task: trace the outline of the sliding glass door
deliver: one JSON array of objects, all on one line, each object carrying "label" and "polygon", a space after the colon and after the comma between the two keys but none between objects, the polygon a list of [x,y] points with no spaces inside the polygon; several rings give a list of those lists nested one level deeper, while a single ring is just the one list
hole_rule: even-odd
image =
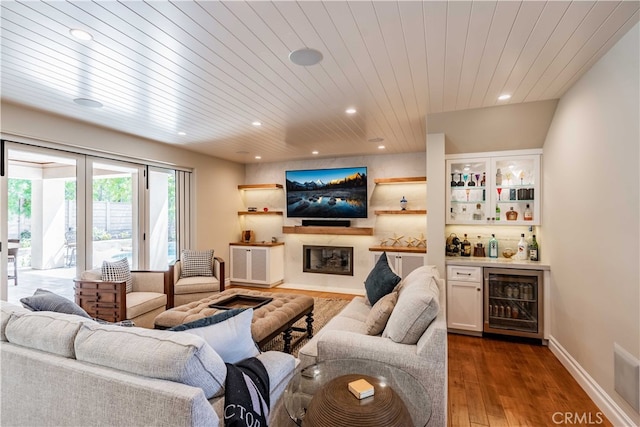
[{"label": "sliding glass door", "polygon": [[176,215],[176,175],[174,170],[150,167],[148,171],[148,204],[147,208],[148,228],[146,233],[148,253],[145,257],[149,260],[148,265],[151,270],[161,270],[166,268],[167,264],[176,260],[176,244],[177,238]]}]

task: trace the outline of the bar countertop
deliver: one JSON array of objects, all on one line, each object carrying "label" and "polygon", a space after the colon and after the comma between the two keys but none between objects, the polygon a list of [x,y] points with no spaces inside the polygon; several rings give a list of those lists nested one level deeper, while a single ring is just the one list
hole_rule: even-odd
[{"label": "bar countertop", "polygon": [[447,256],[445,259],[445,264],[448,265],[474,266],[481,267],[512,268],[517,269],[540,270],[550,270],[550,265],[544,262],[524,260],[517,260],[501,257],[497,258],[481,257],[475,257]]}]

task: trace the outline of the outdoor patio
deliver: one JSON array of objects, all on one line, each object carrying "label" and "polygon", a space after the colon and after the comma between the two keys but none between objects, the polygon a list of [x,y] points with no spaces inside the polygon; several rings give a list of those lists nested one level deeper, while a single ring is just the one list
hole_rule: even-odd
[{"label": "outdoor patio", "polygon": [[18,286],[14,286],[13,280],[8,280],[8,301],[15,304],[20,304],[21,298],[33,295],[36,289],[43,288],[69,299],[74,302],[74,286],[73,279],[76,274],[76,268],[73,266],[66,268],[60,268],[41,270],[37,270],[29,268],[20,268],[18,272]]}]

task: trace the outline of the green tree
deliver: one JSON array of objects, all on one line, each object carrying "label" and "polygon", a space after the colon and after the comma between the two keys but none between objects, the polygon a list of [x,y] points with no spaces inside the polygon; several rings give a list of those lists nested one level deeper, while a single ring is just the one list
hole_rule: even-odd
[{"label": "green tree", "polygon": [[[8,181],[8,211],[10,216],[16,216],[22,214],[24,217],[31,218],[31,203],[32,185],[31,180],[23,179],[14,179],[10,178]],[[20,206],[21,200],[22,202],[22,206]]]},{"label": "green tree", "polygon": [[121,202],[131,202],[132,198],[131,177],[121,177],[117,178],[107,178],[95,179],[93,185],[93,200],[96,201]]}]

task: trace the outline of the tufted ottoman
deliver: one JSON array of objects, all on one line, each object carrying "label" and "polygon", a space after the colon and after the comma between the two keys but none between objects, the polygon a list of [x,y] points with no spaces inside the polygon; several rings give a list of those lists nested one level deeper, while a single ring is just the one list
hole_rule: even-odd
[{"label": "tufted ottoman", "polygon": [[[306,336],[313,337],[313,315],[314,301],[312,297],[303,295],[280,293],[269,293],[243,289],[229,289],[203,299],[179,306],[166,311],[157,316],[154,321],[155,329],[165,329],[216,314],[220,309],[210,308],[209,305],[225,300],[234,295],[242,295],[272,298],[270,302],[255,309],[251,328],[253,338],[260,348],[281,333],[283,333],[284,351],[290,353],[293,344]],[[306,329],[294,328],[293,324],[306,315]],[[300,331],[305,333],[292,342],[292,330]]]}]

